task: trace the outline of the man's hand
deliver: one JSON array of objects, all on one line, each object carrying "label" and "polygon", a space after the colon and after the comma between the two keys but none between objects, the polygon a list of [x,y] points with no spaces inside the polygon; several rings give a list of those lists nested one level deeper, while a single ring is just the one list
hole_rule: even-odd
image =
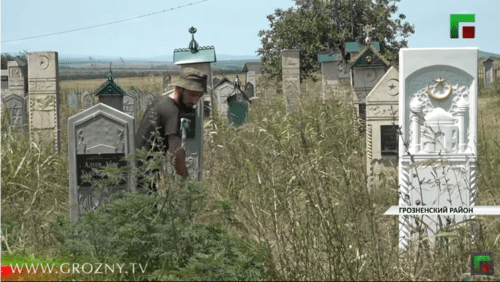
[{"label": "man's hand", "polygon": [[186,180],[188,178],[189,174],[186,166],[185,155],[185,150],[181,148],[181,139],[177,136],[173,135],[169,135],[168,137],[169,147],[168,151],[171,153],[173,158],[175,158],[174,163],[175,172]]}]

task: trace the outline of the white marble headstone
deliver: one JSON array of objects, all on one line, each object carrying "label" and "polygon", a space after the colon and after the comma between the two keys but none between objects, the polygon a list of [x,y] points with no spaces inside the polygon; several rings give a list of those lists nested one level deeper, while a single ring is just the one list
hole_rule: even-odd
[{"label": "white marble headstone", "polygon": [[52,143],[56,151],[60,151],[59,112],[59,101],[58,70],[58,52],[47,51],[45,52],[32,52],[28,53],[28,68],[29,102],[29,124],[31,141],[38,143],[46,140]]},{"label": "white marble headstone", "polygon": [[[411,48],[400,50],[399,99],[399,118],[402,134],[399,141],[399,190],[400,194],[399,205],[417,207],[428,206],[467,207],[476,205],[477,187],[477,99],[478,85],[477,72],[478,48]],[[423,228],[425,234],[433,242],[433,233],[438,232],[442,227],[454,222],[458,223],[466,219],[465,215],[440,216],[434,215],[423,215],[424,226],[416,222],[416,216],[400,216],[400,249],[404,250],[416,235],[417,228]]]}]

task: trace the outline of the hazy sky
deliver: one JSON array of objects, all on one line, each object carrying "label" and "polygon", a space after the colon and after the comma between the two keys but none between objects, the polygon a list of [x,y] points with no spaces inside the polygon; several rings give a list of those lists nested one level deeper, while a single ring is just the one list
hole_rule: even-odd
[{"label": "hazy sky", "polygon": [[[294,6],[295,0],[207,0],[203,2],[199,0],[10,0],[1,0],[1,52],[16,53],[23,50],[32,51],[53,50],[60,54],[90,56],[152,57],[172,55],[175,48],[187,48],[191,38],[188,30],[192,25],[198,30],[194,37],[201,46],[214,45],[217,54],[253,56],[260,46],[259,30],[269,29],[269,22],[265,16],[272,14],[276,8],[285,9]],[[415,25],[415,34],[408,38],[409,47],[479,47],[480,50],[500,54],[500,0],[404,0],[398,4],[399,9],[398,13],[405,13],[407,21]],[[468,13],[476,15],[475,23],[463,24],[476,27],[476,39],[450,39],[450,14]],[[13,42],[3,42],[28,37],[59,32],[122,20],[170,9],[196,2],[200,3],[146,17],[105,26],[44,37]]]}]

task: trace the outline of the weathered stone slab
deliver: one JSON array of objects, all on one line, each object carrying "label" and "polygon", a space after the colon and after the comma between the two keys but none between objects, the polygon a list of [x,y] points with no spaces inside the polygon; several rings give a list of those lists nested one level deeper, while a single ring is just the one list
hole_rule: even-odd
[{"label": "weathered stone slab", "polygon": [[8,67],[8,72],[9,76],[8,81],[8,88],[11,94],[17,95],[21,97],[25,97],[27,88],[26,81],[27,83],[26,74],[27,76],[26,70],[26,66],[22,67],[17,61],[7,61]]},{"label": "weathered stone slab", "polygon": [[82,101],[82,106],[83,110],[88,109],[94,105],[94,100],[93,96],[90,92],[86,90],[87,91],[85,91],[81,93]]},{"label": "weathered stone slab", "polygon": [[46,51],[48,52],[34,52],[28,53],[29,116],[29,121],[30,135],[32,142],[39,143],[43,141],[52,143],[55,150],[60,152],[59,111],[59,104],[58,69],[58,52]]},{"label": "weathered stone slab", "polygon": [[69,94],[69,103],[70,107],[74,108],[75,109],[79,108],[78,107],[78,95],[76,93],[73,93]]},{"label": "weathered stone slab", "polygon": [[25,98],[15,94],[11,94],[4,99],[6,105],[9,111],[10,116],[11,120],[11,127],[17,127],[23,131],[26,123],[27,114],[26,107],[26,103]]},{"label": "weathered stone slab", "polygon": [[234,84],[226,78],[224,77],[215,87],[214,91],[215,97],[217,101],[217,107],[219,115],[226,117],[227,115],[228,109],[228,105],[226,102],[227,98],[233,93],[234,89]]},{"label": "weathered stone slab", "polygon": [[[134,161],[128,162],[122,160],[122,158],[135,152],[134,140],[135,128],[133,117],[102,103],[98,104],[69,118],[68,123],[68,151],[70,178],[69,183],[70,217],[72,221],[77,221],[80,214],[86,211],[94,209],[101,203],[107,201],[106,194],[98,196],[94,195],[94,189],[91,184],[83,180],[82,176],[86,174],[93,174],[92,168],[98,168],[103,167],[109,164],[116,164],[120,167],[127,166],[134,166]],[[129,174],[123,183],[115,187],[108,187],[107,193],[121,191],[135,191],[133,180]],[[94,174],[93,179],[97,179]]]},{"label": "weathered stone slab", "polygon": [[247,83],[251,83],[253,86],[254,92],[254,96],[256,96],[256,92],[257,84],[256,75],[255,71],[248,71],[246,75],[247,75],[246,79]]},{"label": "weathered stone slab", "polygon": [[136,93],[127,90],[126,95],[123,96],[123,111],[131,116],[135,119],[137,123],[136,126],[138,126],[137,117],[139,109],[139,103],[138,98]]},{"label": "weathered stone slab", "polygon": [[394,168],[397,164],[398,137],[397,130],[399,114],[398,104],[399,102],[399,73],[396,68],[391,67],[374,87],[366,98],[366,139],[368,186],[370,187],[373,180],[378,180],[380,175],[376,173],[382,170],[373,170],[375,162],[380,167],[388,166]]},{"label": "weathered stone slab", "polygon": [[254,85],[252,83],[248,82],[245,86],[245,90],[244,91],[247,97],[250,98],[251,98],[255,96],[254,93]]},{"label": "weathered stone slab", "polygon": [[[399,105],[399,119],[402,135],[399,142],[399,173],[400,195],[399,206],[427,206],[470,207],[475,206],[477,197],[477,97],[478,87],[477,70],[478,48],[411,48],[400,50]],[[425,225],[416,222],[416,216],[400,216],[400,249],[407,249],[417,234],[417,226],[433,242],[433,234],[450,224],[458,223],[470,217],[463,215],[444,216],[432,215],[424,215],[422,219]]]},{"label": "weathered stone slab", "polygon": [[484,62],[483,60],[483,65],[484,83],[485,88],[496,81],[495,71],[493,62],[495,62],[493,60],[488,58]]},{"label": "weathered stone slab", "polygon": [[297,112],[299,108],[300,90],[300,49],[291,49],[289,50],[282,50],[282,84],[283,93],[285,101],[286,108],[292,112]]}]

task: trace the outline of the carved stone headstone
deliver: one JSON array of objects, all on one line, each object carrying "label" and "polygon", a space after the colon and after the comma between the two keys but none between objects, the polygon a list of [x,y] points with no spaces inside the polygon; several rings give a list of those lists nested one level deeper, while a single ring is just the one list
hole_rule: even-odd
[{"label": "carved stone headstone", "polygon": [[9,73],[8,82],[8,87],[10,94],[14,94],[22,97],[26,97],[26,91],[27,87],[26,82],[26,66],[22,66],[16,61],[7,61],[8,67],[8,75]]},{"label": "carved stone headstone", "polygon": [[300,94],[300,49],[290,49],[288,50],[282,50],[282,75],[283,77],[282,82],[282,86],[285,103],[286,107],[289,111],[294,112],[298,111],[298,106]]},{"label": "carved stone headstone", "polygon": [[24,126],[26,123],[26,116],[27,118],[26,109],[26,103],[25,98],[15,94],[11,94],[4,99],[5,103],[9,111],[10,116],[11,120],[11,127],[17,127],[23,131],[24,131]]},{"label": "carved stone headstone", "polygon": [[42,141],[52,143],[55,150],[60,152],[59,111],[59,101],[58,70],[58,52],[46,51],[48,52],[29,52],[28,57],[29,111],[29,119],[30,137],[33,142],[38,143]]},{"label": "carved stone headstone", "polygon": [[484,81],[484,86],[486,87],[495,82],[496,78],[495,73],[493,62],[493,60],[488,58],[487,60],[483,61],[483,65]]},{"label": "carved stone headstone", "polygon": [[397,129],[399,114],[399,109],[398,105],[399,101],[399,73],[396,68],[391,67],[375,86],[366,98],[366,139],[367,161],[368,186],[371,187],[371,181],[376,175],[372,168],[372,163],[389,164],[394,168],[397,164],[397,157],[399,137],[397,133]]},{"label": "carved stone headstone", "polygon": [[254,85],[252,83],[248,82],[245,86],[245,90],[244,91],[247,97],[250,98],[251,98],[255,96],[254,93]]},{"label": "carved stone headstone", "polygon": [[257,86],[256,75],[255,71],[248,71],[247,74],[247,83],[251,83],[253,86],[254,92],[254,96],[256,96],[256,90]]},{"label": "carved stone headstone", "polygon": [[217,103],[217,105],[218,113],[222,116],[227,116],[228,109],[228,105],[226,102],[227,98],[233,93],[234,89],[234,84],[226,78],[224,77],[216,86],[214,92]]},{"label": "carved stone headstone", "polygon": [[70,177],[69,182],[70,215],[71,221],[77,221],[79,216],[82,212],[94,209],[101,203],[107,200],[107,196],[110,192],[135,191],[131,177],[127,175],[122,183],[115,187],[107,187],[107,192],[96,196],[90,182],[84,181],[83,175],[90,174],[94,180],[100,177],[94,174],[92,168],[101,168],[113,163],[121,167],[134,165],[133,161],[127,163],[123,158],[135,152],[134,141],[134,119],[130,116],[103,103],[99,103],[83,112],[77,114],[69,118],[68,123],[69,148],[68,152]]},{"label": "carved stone headstone", "polygon": [[71,93],[69,96],[69,103],[70,107],[71,107],[75,109],[79,108],[78,107],[78,95],[75,93]]},{"label": "carved stone headstone", "polygon": [[[402,134],[399,143],[399,189],[400,195],[399,206],[425,206],[470,207],[475,206],[477,198],[477,99],[478,85],[477,72],[478,48],[435,48],[423,49],[400,49],[399,118]],[[405,215],[400,217],[400,249],[411,249],[409,245],[418,234],[417,227],[433,242],[433,234],[449,224],[458,223],[470,217],[465,215],[442,216],[434,215],[413,216]],[[421,218],[426,225],[416,222],[416,217]]]},{"label": "carved stone headstone", "polygon": [[155,99],[155,96],[153,94],[149,93],[143,93],[143,99],[142,108],[144,112],[150,104],[152,104]]},{"label": "carved stone headstone", "polygon": [[137,116],[139,108],[138,105],[138,99],[136,95],[136,93],[128,91],[123,97],[123,111],[133,117],[137,122]]},{"label": "carved stone headstone", "polygon": [[88,91],[85,91],[81,94],[82,98],[82,107],[84,110],[89,108],[93,106],[94,104],[94,99],[92,94]]}]

